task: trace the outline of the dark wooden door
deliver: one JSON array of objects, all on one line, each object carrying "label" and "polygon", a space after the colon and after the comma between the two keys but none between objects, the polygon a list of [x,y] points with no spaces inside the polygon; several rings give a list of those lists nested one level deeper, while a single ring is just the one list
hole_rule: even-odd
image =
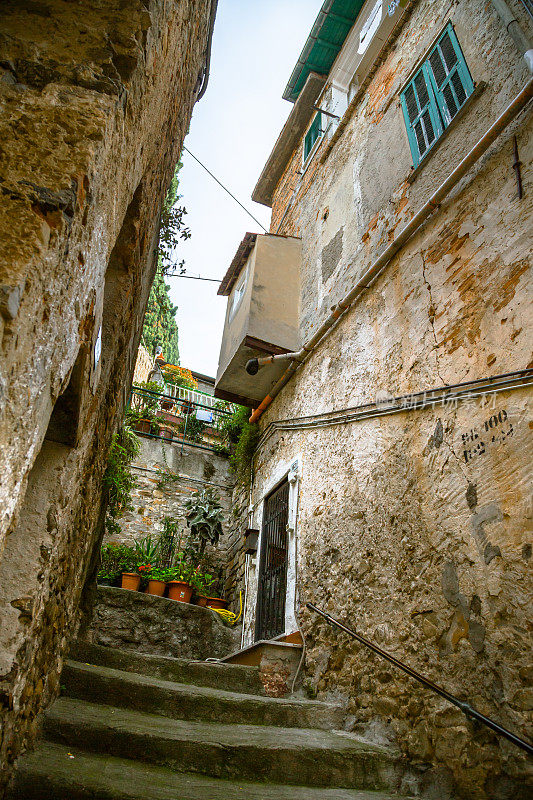
[{"label": "dark wooden door", "polygon": [[285,611],[288,547],[287,525],[288,517],[289,483],[284,482],[266,498],[263,517],[256,617],[256,641],[260,639],[271,639],[285,631]]}]

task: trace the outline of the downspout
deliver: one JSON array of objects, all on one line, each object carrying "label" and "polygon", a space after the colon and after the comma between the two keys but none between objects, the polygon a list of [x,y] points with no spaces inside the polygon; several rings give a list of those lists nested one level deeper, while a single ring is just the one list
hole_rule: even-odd
[{"label": "downspout", "polygon": [[488,149],[498,136],[525,107],[533,95],[533,79],[530,80],[437,190],[378,258],[371,265],[343,299],[333,308],[332,312],[307,343],[298,351],[250,360],[245,367],[250,375],[256,374],[259,368],[269,363],[285,360],[289,361],[288,367],[270,392],[250,416],[250,422],[256,422],[285,385],[299,365],[305,361],[319,342],[348,310],[359,296],[378,276],[385,267],[403,246],[439,206],[446,196],[457,184],[471,167]]},{"label": "downspout", "polygon": [[523,30],[510,7],[505,0],[491,0],[493,6],[507,30],[526,62],[530,73],[533,73],[533,49],[531,45],[531,40]]},{"label": "downspout", "polygon": [[198,102],[206,92],[210,75],[210,68],[212,44],[213,34],[218,2],[218,0],[212,0],[210,15],[209,29],[205,65],[201,81],[202,80],[195,102]]}]

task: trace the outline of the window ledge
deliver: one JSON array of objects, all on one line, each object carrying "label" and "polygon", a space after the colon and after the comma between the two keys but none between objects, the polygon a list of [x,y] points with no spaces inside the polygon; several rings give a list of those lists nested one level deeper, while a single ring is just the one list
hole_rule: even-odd
[{"label": "window ledge", "polygon": [[425,156],[416,167],[411,168],[411,171],[407,178],[407,182],[411,184],[414,182],[419,174],[439,149],[441,145],[451,131],[455,128],[458,123],[471,107],[476,100],[483,92],[487,86],[487,82],[481,81],[475,85],[473,91],[451,122]]}]

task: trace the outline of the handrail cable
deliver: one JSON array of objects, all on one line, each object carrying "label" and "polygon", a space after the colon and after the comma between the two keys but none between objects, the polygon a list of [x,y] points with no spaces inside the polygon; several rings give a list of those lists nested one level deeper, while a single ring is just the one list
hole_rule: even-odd
[{"label": "handrail cable", "polygon": [[533,746],[527,742],[476,710],[467,703],[460,700],[416,671],[377,646],[364,637],[352,630],[311,603],[306,603],[307,608],[323,617],[328,623],[338,628],[394,665],[461,710],[465,715],[482,723],[496,733],[533,756]]}]

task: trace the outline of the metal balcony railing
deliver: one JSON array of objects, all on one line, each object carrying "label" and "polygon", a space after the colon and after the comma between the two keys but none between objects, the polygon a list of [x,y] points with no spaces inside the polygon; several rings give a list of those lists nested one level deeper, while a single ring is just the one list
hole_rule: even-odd
[{"label": "metal balcony railing", "polygon": [[180,444],[212,450],[223,443],[222,431],[224,422],[230,417],[234,410],[234,406],[203,393],[181,387],[172,387],[177,390],[174,394],[165,391],[157,392],[134,387],[131,391],[129,407],[127,415],[131,425],[137,433],[143,436]]},{"label": "metal balcony railing", "polygon": [[165,384],[165,393],[181,401],[188,401],[211,408],[216,408],[216,404],[220,402],[213,396],[205,393],[198,390],[177,386],[173,384]]}]

